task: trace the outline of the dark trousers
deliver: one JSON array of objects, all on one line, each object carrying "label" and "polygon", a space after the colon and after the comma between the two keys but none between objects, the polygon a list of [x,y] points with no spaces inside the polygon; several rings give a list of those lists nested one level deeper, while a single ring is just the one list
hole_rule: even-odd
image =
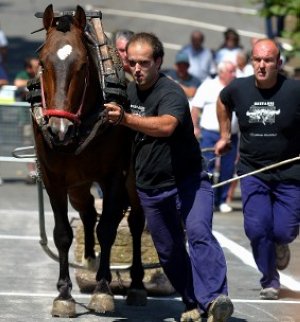
[{"label": "dark trousers", "polygon": [[262,288],[271,287],[280,288],[279,275],[276,266],[275,243],[284,244],[290,243],[296,238],[299,233],[300,213],[300,184],[276,182],[266,182],[254,176],[250,176],[242,179],[240,183],[243,206],[245,232],[251,243],[254,258],[259,270],[263,275],[260,281]]},{"label": "dark trousers", "polygon": [[[138,189],[139,196],[145,213],[147,226],[151,234],[162,266],[168,278],[176,290],[182,296],[184,304],[197,302],[202,310],[206,310],[210,302],[221,294],[227,294],[227,280],[226,276],[227,270],[225,258],[221,247],[212,233],[213,199],[213,192],[207,174],[203,173],[192,175],[175,187],[152,190],[146,190]],[[186,248],[186,237],[188,242],[189,257]],[[184,232],[183,225],[187,231]]]}]

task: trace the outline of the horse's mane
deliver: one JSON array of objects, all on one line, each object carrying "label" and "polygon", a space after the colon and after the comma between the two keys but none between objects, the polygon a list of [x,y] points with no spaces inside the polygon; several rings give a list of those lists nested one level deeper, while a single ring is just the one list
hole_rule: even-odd
[{"label": "horse's mane", "polygon": [[59,31],[66,33],[66,32],[70,31],[71,26],[73,18],[71,16],[67,15],[60,17],[57,21],[56,25],[56,29]]}]

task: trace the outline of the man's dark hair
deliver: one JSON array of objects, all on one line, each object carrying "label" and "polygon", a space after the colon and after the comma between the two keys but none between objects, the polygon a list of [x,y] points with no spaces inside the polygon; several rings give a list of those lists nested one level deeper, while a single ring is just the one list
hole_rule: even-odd
[{"label": "man's dark hair", "polygon": [[127,50],[130,45],[137,42],[144,42],[148,44],[152,47],[153,51],[153,59],[156,60],[160,57],[163,61],[164,54],[164,50],[162,42],[161,42],[157,36],[152,33],[140,32],[142,33],[138,33],[134,34],[127,44],[126,49]]}]

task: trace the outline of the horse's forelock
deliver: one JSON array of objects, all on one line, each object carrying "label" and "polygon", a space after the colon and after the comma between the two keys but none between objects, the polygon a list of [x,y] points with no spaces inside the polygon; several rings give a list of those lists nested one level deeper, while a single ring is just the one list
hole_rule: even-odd
[{"label": "horse's forelock", "polygon": [[66,32],[70,31],[73,19],[71,16],[66,15],[61,17],[57,20],[56,27],[57,30],[65,33]]}]

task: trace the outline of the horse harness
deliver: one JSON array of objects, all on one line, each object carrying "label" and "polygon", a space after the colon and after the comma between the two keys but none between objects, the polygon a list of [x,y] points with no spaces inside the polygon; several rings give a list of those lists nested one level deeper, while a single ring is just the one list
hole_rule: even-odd
[{"label": "horse harness", "polygon": [[[124,114],[124,106],[127,111],[129,105],[126,90],[126,84],[125,75],[121,60],[116,49],[108,45],[108,41],[103,29],[101,21],[102,15],[101,11],[86,12],[87,22],[84,34],[87,49],[94,64],[97,68],[97,72],[104,102],[115,102],[122,107],[122,114],[119,119],[114,125],[119,124]],[[33,79],[29,81],[27,87],[29,91],[26,99],[31,105],[31,112],[33,119],[36,123],[41,131],[45,140],[50,147],[54,148],[47,128],[47,121],[49,117],[53,116],[66,118],[73,122],[77,132],[76,136],[78,140],[75,150],[70,151],[78,156],[95,137],[111,126],[107,121],[107,113],[105,109],[98,109],[91,115],[82,122],[81,113],[86,95],[86,90],[88,86],[88,63],[84,88],[80,106],[75,114],[69,112],[56,109],[47,109],[45,98],[43,79],[43,71],[41,67],[37,76]],[[55,12],[55,17],[61,17],[67,15],[75,15],[73,11]],[[39,18],[43,18],[43,13],[36,13],[35,16]],[[42,28],[36,31],[44,30]]]}]

